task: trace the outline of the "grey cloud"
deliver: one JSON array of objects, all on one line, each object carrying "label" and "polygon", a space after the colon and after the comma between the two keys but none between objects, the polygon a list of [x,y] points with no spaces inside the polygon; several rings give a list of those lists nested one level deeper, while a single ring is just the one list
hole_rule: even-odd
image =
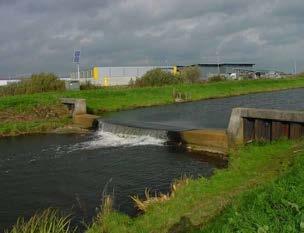
[{"label": "grey cloud", "polygon": [[304,29],[303,25],[304,19],[304,2],[300,0],[271,0],[267,1],[257,0],[250,1],[244,0],[164,0],[105,0],[28,0],[16,1],[0,0],[0,74],[25,73],[41,71],[68,72],[74,69],[71,59],[72,53],[75,48],[82,48],[82,67],[88,67],[95,65],[139,65],[167,63],[194,63],[208,61],[214,61],[216,52],[220,54],[222,60],[228,61],[238,61],[255,62],[262,67],[276,67],[281,70],[290,71],[290,65],[296,58],[299,68],[304,69],[303,44]]},{"label": "grey cloud", "polygon": [[0,6],[5,6],[12,5],[16,4],[17,0],[0,0]]}]

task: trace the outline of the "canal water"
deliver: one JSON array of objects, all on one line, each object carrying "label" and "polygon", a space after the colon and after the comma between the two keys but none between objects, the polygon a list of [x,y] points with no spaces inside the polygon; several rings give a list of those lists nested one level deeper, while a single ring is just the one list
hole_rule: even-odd
[{"label": "canal water", "polygon": [[195,177],[202,176],[209,177],[215,168],[224,166],[223,161],[214,161],[194,154],[190,154],[172,146],[164,146],[165,140],[161,138],[154,138],[149,136],[123,135],[116,136],[115,134],[100,131],[90,135],[43,135],[25,136],[0,139],[0,232],[15,223],[18,217],[23,216],[28,217],[34,214],[36,210],[41,210],[51,207],[59,208],[68,214],[72,213],[75,217],[74,224],[81,224],[82,220],[89,222],[99,209],[103,195],[109,194],[114,196],[114,208],[133,216],[137,214],[130,197],[137,194],[143,197],[145,188],[149,188],[153,192],[168,192],[171,182],[183,175],[187,175]]},{"label": "canal water", "polygon": [[109,122],[126,125],[131,125],[137,127],[148,127],[169,130],[179,130],[203,128],[227,128],[232,108],[239,107],[263,108],[274,109],[297,110],[304,110],[304,89],[292,89],[294,90],[289,90],[265,93],[252,94],[233,97],[200,101],[178,104],[174,104],[166,106],[151,107],[119,112],[117,113],[109,114],[106,121]]},{"label": "canal water", "polygon": [[171,182],[185,174],[195,177],[203,176],[210,177],[215,169],[224,167],[226,162],[213,160],[204,156],[188,153],[178,148],[166,144],[166,131],[199,128],[223,128],[227,127],[232,107],[252,107],[275,108],[298,110],[304,110],[304,89],[293,90],[202,101],[158,107],[140,109],[112,114],[100,120],[100,130],[89,135],[34,135],[0,139],[0,232],[15,223],[18,217],[22,216],[29,217],[37,211],[50,207],[55,207],[67,213],[73,213],[75,225],[83,221],[89,222],[98,210],[103,196],[110,193],[114,198],[114,207],[118,210],[133,216],[137,213],[129,196],[136,195],[143,196],[145,188],[149,188],[153,192],[168,192]]}]

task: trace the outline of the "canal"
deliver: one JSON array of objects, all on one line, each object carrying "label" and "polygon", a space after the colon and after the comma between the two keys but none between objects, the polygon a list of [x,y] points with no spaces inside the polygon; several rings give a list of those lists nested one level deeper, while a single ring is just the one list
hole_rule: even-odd
[{"label": "canal", "polygon": [[[0,231],[14,224],[19,216],[29,217],[37,211],[50,207],[56,207],[68,214],[72,213],[75,219],[74,223],[80,225],[82,221],[89,222],[99,209],[103,195],[108,194],[114,196],[114,208],[118,210],[133,216],[137,213],[129,196],[134,195],[143,196],[145,188],[149,188],[153,192],[168,192],[172,181],[184,175],[210,177],[215,169],[224,167],[226,162],[214,160],[200,155],[188,153],[178,148],[166,144],[162,132],[168,130],[178,130],[200,128],[226,128],[229,121],[230,112],[233,107],[254,107],[299,110],[304,110],[304,89],[298,89],[285,91],[255,94],[243,96],[156,107],[139,109],[109,114],[101,120],[101,125],[107,123],[106,127],[88,135],[36,135],[5,138],[0,139]],[[142,127],[147,129],[141,131],[133,130],[119,125]]]}]

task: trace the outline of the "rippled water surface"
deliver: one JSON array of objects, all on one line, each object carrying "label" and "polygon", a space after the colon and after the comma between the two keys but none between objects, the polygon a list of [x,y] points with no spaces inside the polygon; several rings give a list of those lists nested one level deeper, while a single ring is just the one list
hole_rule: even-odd
[{"label": "rippled water surface", "polygon": [[184,174],[196,176],[210,176],[214,167],[222,165],[195,155],[188,154],[173,147],[163,145],[164,140],[145,136],[119,136],[108,133],[97,132],[91,136],[59,135],[40,135],[1,139],[0,144],[0,230],[13,224],[19,216],[31,216],[35,211],[55,206],[68,213],[76,214],[76,223],[84,219],[88,221],[94,216],[96,208],[100,206],[103,193],[114,195],[115,208],[132,215],[137,214],[129,196],[137,194],[142,195],[146,187],[156,191],[167,192],[171,182]]}]

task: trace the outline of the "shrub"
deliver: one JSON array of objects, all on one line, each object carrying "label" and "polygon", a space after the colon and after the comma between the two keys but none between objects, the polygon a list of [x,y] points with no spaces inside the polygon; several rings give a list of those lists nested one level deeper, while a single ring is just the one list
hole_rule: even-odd
[{"label": "shrub", "polygon": [[200,69],[197,67],[186,67],[181,70],[179,74],[175,75],[174,75],[170,72],[165,71],[159,68],[148,71],[143,77],[139,78],[138,77],[135,81],[131,80],[130,79],[129,85],[132,86],[142,87],[145,86],[160,86],[173,84],[182,83],[193,83],[198,82],[201,75]]},{"label": "shrub", "polygon": [[210,77],[208,79],[209,82],[218,82],[226,80],[225,79],[225,77],[218,75]]},{"label": "shrub", "polygon": [[131,78],[128,85],[130,86],[134,86],[135,84],[135,80],[134,82],[133,78]]},{"label": "shrub", "polygon": [[149,71],[142,77],[135,80],[134,85],[139,87],[148,86],[161,86],[166,85],[179,83],[180,81],[179,77],[177,76],[175,76],[169,72],[164,71],[161,69],[157,68]]},{"label": "shrub", "polygon": [[83,82],[80,86],[80,90],[85,90],[100,89],[101,87],[102,86],[93,85],[92,83],[88,82],[84,83]]},{"label": "shrub", "polygon": [[53,91],[61,91],[65,90],[65,82],[60,80],[59,79],[55,74],[49,73],[40,73],[38,74],[34,74],[29,78],[27,78],[17,83],[13,83],[6,86],[0,88],[0,96],[16,95],[23,94],[28,94],[44,92]]},{"label": "shrub", "polygon": [[186,67],[181,70],[180,77],[182,81],[182,82],[187,83],[194,83],[199,82],[199,80],[201,76],[201,72],[199,68],[200,67],[194,66],[190,67]]},{"label": "shrub", "polygon": [[254,79],[254,76],[249,74],[247,75],[240,76],[242,77],[239,79],[244,80],[250,80]]}]

